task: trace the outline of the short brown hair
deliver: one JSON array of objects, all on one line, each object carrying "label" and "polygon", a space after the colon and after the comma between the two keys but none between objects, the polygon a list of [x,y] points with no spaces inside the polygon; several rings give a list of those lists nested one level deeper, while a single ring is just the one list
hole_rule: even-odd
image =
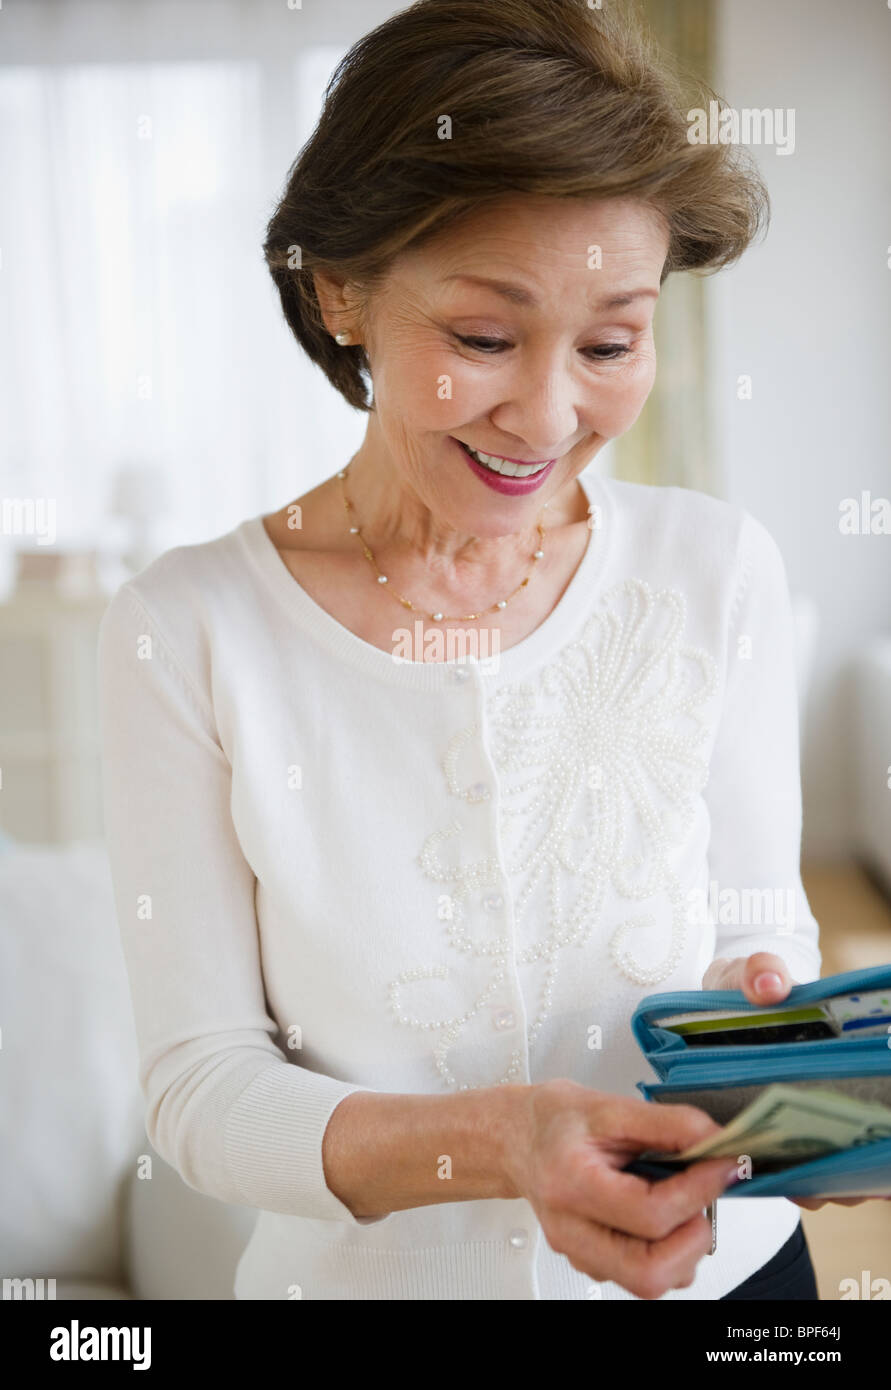
[{"label": "short brown hair", "polygon": [[[767,193],[751,163],[737,146],[689,143],[686,111],[693,105],[706,109],[715,92],[698,80],[693,101],[676,68],[656,47],[630,3],[617,16],[614,4],[597,11],[578,0],[421,0],[369,32],[344,56],[331,79],[318,126],[288,172],[287,187],[267,227],[264,251],[289,326],[306,352],[353,407],[370,410],[368,361],[362,346],[338,347],[323,324],[312,275],[317,268],[369,291],[400,251],[502,197],[522,193],[558,197],[636,197],[660,209],[667,219],[671,237],[663,277],[676,270],[715,270],[738,259],[768,219]],[[451,120],[451,138],[439,138],[444,115]]]}]

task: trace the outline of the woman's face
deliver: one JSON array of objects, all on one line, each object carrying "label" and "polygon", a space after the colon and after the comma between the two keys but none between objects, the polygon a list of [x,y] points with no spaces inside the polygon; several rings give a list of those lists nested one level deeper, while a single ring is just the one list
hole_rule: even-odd
[{"label": "woman's face", "polygon": [[[532,526],[545,503],[573,480],[606,442],[631,428],[653,385],[656,360],[651,326],[668,244],[668,226],[659,214],[638,201],[549,201],[517,197],[399,257],[382,287],[372,296],[362,335],[371,366],[376,408],[369,442],[382,452],[379,464],[441,523],[467,535],[492,538]],[[495,467],[469,455],[468,448],[495,461]]]}]

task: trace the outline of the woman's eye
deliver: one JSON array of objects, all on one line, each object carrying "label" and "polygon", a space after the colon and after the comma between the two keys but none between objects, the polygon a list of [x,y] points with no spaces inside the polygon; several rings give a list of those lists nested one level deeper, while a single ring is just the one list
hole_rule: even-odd
[{"label": "woman's eye", "polygon": [[466,336],[456,335],[459,342],[468,347],[483,352],[496,352],[511,345],[505,340],[494,338]]},{"label": "woman's eye", "polygon": [[631,351],[630,345],[621,344],[607,344],[593,348],[587,349],[593,356],[595,360],[612,360],[621,357]]}]

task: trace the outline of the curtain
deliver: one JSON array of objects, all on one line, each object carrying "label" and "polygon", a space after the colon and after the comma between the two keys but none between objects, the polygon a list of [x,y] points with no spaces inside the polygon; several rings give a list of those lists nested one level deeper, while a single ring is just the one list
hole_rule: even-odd
[{"label": "curtain", "polygon": [[132,464],[156,469],[167,507],[164,546],[217,535],[245,517],[288,500],[348,459],[362,437],[365,421],[332,390],[291,339],[261,252],[265,226],[292,160],[311,129],[341,48],[308,46],[277,72],[255,57],[246,60],[22,65],[0,68],[0,179],[3,189],[3,296],[0,308],[0,489],[5,497],[54,499],[60,545],[96,544],[109,529],[107,510],[117,468]]}]

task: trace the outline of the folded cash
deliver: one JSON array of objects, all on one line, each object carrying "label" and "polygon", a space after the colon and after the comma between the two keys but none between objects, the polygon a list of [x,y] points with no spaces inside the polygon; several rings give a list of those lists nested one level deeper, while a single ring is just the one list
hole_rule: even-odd
[{"label": "folded cash", "polygon": [[679,1153],[645,1153],[638,1157],[665,1162],[690,1162],[713,1157],[738,1157],[742,1155],[772,1163],[801,1161],[891,1137],[891,1108],[881,1103],[864,1101],[825,1089],[798,1089],[790,1085],[774,1084],[765,1088],[755,1100],[717,1133]]}]

